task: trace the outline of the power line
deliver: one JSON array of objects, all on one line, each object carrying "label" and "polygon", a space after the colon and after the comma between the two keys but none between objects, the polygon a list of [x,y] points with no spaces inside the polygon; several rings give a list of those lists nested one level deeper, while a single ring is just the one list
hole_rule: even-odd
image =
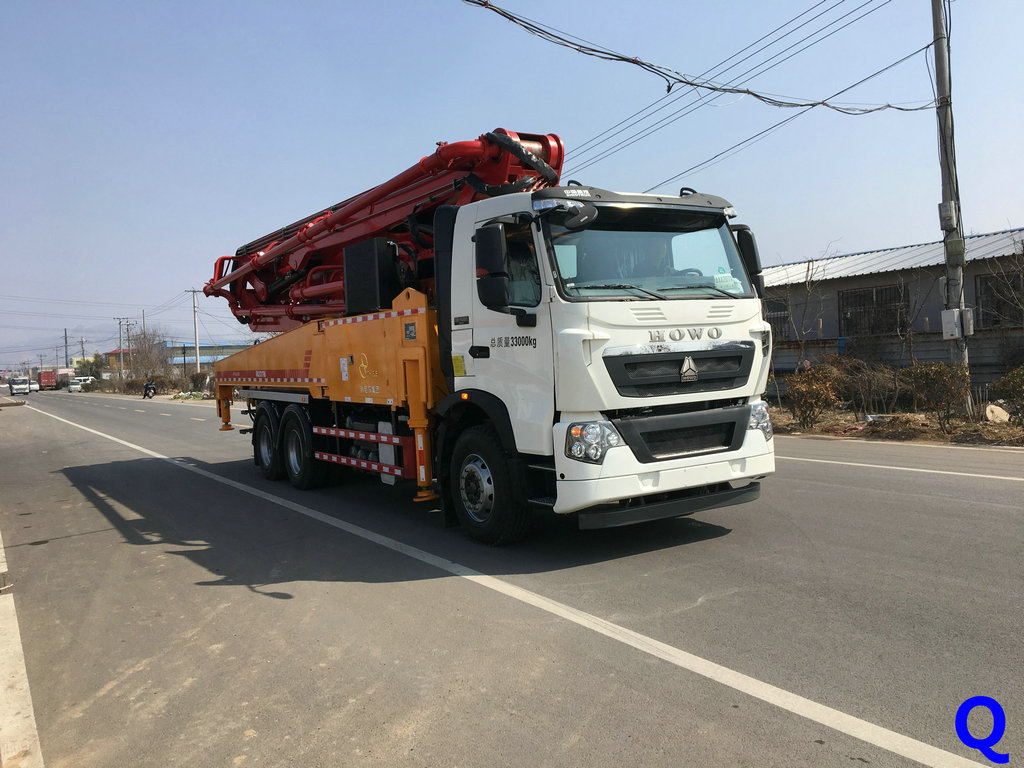
[{"label": "power line", "polygon": [[922,109],[930,109],[933,105],[925,107],[905,107],[888,103],[869,107],[853,107],[832,103],[832,96],[825,99],[808,101],[787,97],[778,97],[744,88],[736,88],[693,79],[678,71],[601,47],[574,43],[550,28],[535,23],[492,4],[487,0],[463,0],[463,2],[493,11],[532,34],[553,43],[596,58],[634,65],[663,79],[669,91],[677,84],[714,92],[747,95],[768,105],[783,108],[801,108],[821,106],[849,115],[861,115],[891,109],[902,111],[918,111]]},{"label": "power line", "polygon": [[[769,62],[790,51],[797,46],[820,34],[835,24],[848,18],[876,0],[868,0],[849,12],[730,80],[727,85],[732,86],[742,82],[745,77],[760,68],[750,79],[756,78],[771,70],[882,8],[893,0],[887,0],[834,30],[768,66]],[[650,136],[671,124],[705,106],[711,105],[725,94],[719,93],[714,95],[702,94],[688,104],[652,125],[634,134],[611,148],[604,151],[600,156],[592,158],[580,166],[572,168],[568,173],[576,173],[597,163]],[[929,102],[924,105],[910,110],[901,105],[892,107],[906,111],[930,108],[934,102]],[[810,104],[807,106],[819,106],[822,104]],[[787,119],[779,124],[789,123]],[[796,29],[805,27],[807,22]],[[789,32],[779,40],[788,36]]]},{"label": "power line", "polygon": [[[718,71],[728,62],[758,44],[764,41],[829,0],[821,0],[817,4],[786,22],[734,54],[701,73],[698,77],[703,78],[711,76],[716,72],[720,76],[736,66],[799,30],[845,2],[847,0],[840,0],[821,13],[788,32],[777,40],[767,43],[740,61],[723,70]],[[625,126],[611,135],[616,136],[643,120],[633,120],[662,102],[668,100],[673,104],[689,93],[693,93],[694,89],[678,92],[674,97],[669,93],[598,135],[584,142],[569,155],[575,159],[576,155],[586,153],[595,142],[620,126]],[[666,104],[647,115],[648,117],[670,106]],[[606,142],[602,141],[596,144],[598,145]]]},{"label": "power line", "polygon": [[[659,187],[673,182],[690,173],[700,169],[736,150],[764,137],[775,130],[812,110],[814,106],[809,106],[799,112],[763,130],[704,161],[693,166],[649,188],[644,192],[651,192]],[[880,70],[837,92],[828,98],[832,99],[868,81],[901,64],[915,56],[930,49],[934,43],[930,43],[921,48]]]}]

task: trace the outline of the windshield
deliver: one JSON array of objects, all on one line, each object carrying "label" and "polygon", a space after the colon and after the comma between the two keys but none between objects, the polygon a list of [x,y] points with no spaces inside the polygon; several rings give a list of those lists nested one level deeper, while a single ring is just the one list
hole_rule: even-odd
[{"label": "windshield", "polygon": [[554,251],[562,291],[569,298],[635,300],[749,297],[754,296],[724,214],[658,208],[600,206],[597,221],[585,230],[571,231],[562,226],[565,214],[558,210],[547,221],[549,242]]}]

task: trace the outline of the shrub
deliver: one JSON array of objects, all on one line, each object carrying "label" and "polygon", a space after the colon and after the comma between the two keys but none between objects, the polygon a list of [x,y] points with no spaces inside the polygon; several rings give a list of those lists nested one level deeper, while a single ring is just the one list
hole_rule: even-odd
[{"label": "shrub", "polygon": [[967,366],[960,364],[949,364],[933,362],[913,365],[903,369],[899,372],[899,379],[913,394],[916,404],[925,409],[933,412],[943,433],[949,434],[949,424],[954,414],[966,406],[970,393],[970,378]]},{"label": "shrub", "polygon": [[787,407],[802,428],[807,429],[817,423],[825,412],[838,406],[840,402],[837,390],[841,380],[840,372],[833,365],[823,364],[786,376],[786,393]]},{"label": "shrub", "polygon": [[206,372],[193,372],[188,378],[191,391],[203,391],[209,389],[212,377],[210,373]]},{"label": "shrub", "polygon": [[992,384],[991,390],[996,396],[1004,401],[1012,419],[1017,422],[1024,422],[1024,365],[1012,370]]},{"label": "shrub", "polygon": [[890,410],[889,402],[895,400],[896,390],[895,372],[893,368],[881,363],[872,363],[850,356],[834,355],[825,359],[826,363],[836,368],[838,372],[837,384],[837,395],[845,401],[849,401],[855,413],[860,414],[886,412]]}]

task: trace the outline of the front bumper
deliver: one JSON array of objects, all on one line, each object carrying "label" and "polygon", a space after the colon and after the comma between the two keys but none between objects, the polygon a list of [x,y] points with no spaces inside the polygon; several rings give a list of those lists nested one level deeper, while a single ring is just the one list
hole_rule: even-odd
[{"label": "front bumper", "polygon": [[579,529],[592,529],[617,527],[667,518],[690,515],[697,512],[754,501],[760,496],[760,482],[752,482],[740,488],[708,489],[696,489],[692,493],[680,492],[666,496],[646,497],[612,507],[600,508],[579,512]]},{"label": "front bumper", "polygon": [[[688,489],[741,490],[735,487],[764,477],[775,472],[773,441],[766,440],[760,430],[746,430],[742,443],[734,450],[647,463],[639,462],[628,446],[622,445],[609,450],[602,464],[597,465],[574,461],[556,453],[556,499],[553,509],[555,513],[565,514],[607,505],[617,505],[628,500],[671,498],[681,502],[678,492]],[[555,426],[555,445],[565,445],[565,424]],[[674,516],[669,510],[657,517]],[[700,498],[710,501],[708,494]],[[748,500],[744,498],[729,504]],[[689,514],[684,511],[674,514]]]}]

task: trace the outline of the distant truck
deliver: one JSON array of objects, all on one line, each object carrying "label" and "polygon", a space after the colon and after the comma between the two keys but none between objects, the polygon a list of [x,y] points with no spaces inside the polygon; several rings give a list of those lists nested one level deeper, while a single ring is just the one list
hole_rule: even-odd
[{"label": "distant truck", "polygon": [[30,394],[31,389],[30,384],[30,379],[25,376],[14,376],[9,381],[9,387],[11,396],[22,394],[26,395]]},{"label": "distant truck", "polygon": [[43,390],[56,389],[57,385],[57,375],[55,370],[40,370],[37,379],[40,389]]}]

